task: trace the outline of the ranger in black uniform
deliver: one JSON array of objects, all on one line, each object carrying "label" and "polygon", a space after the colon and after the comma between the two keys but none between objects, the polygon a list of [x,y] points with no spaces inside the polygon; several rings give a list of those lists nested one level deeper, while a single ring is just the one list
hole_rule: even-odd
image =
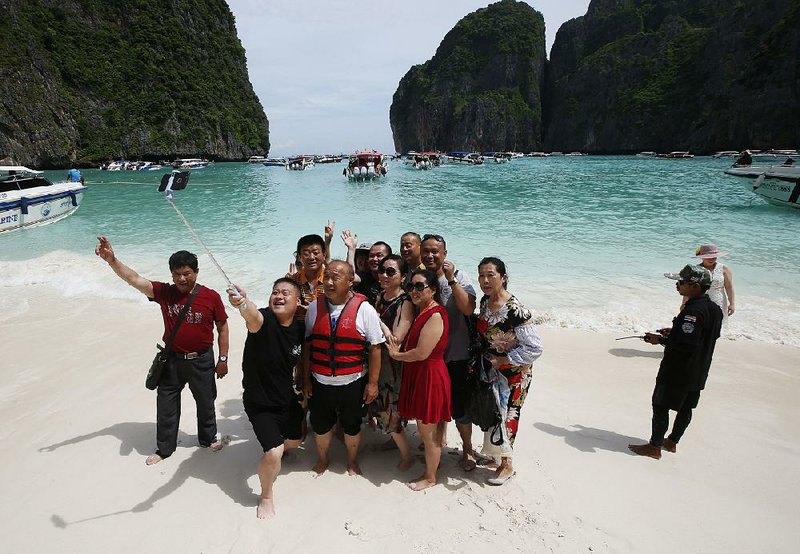
[{"label": "ranger in black uniform", "polygon": [[[660,459],[662,447],[671,452],[676,452],[676,446],[691,421],[692,411],[697,405],[708,376],[716,341],[720,335],[722,316],[721,309],[705,294],[711,283],[711,274],[700,265],[687,265],[677,274],[665,274],[670,278],[677,279],[676,286],[678,293],[689,298],[683,309],[674,320],[672,329],[662,329],[659,334],[647,332],[643,340],[652,344],[662,344],[665,348],[652,398],[653,413],[651,438],[649,443],[641,445],[629,445],[630,450],[639,455]],[[664,438],[669,426],[669,410],[677,411],[670,437]]]}]

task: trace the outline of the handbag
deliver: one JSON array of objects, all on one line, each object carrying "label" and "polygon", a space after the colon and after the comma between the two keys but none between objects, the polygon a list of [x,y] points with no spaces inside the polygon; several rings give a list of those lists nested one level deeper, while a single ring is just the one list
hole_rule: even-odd
[{"label": "handbag", "polygon": [[172,343],[183,320],[199,290],[197,283],[191,292],[189,297],[178,316],[176,323],[171,332],[163,348],[160,344],[156,345],[158,351],[152,362],[147,374],[145,382],[145,387],[149,390],[155,390],[158,386],[168,362],[168,357],[171,350]]},{"label": "handbag", "polygon": [[496,426],[501,419],[501,414],[493,387],[497,376],[497,370],[490,365],[483,356],[479,355],[474,359],[474,364],[467,380],[467,396],[465,400],[465,410],[467,415],[473,423],[479,426],[484,432]]}]

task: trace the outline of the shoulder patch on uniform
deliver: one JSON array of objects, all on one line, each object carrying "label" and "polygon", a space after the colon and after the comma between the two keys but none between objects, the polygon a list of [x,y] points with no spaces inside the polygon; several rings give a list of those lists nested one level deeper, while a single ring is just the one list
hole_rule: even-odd
[{"label": "shoulder patch on uniform", "polygon": [[682,324],[681,328],[684,333],[689,334],[693,333],[695,327],[693,323],[687,321]]},{"label": "shoulder patch on uniform", "polygon": [[697,319],[696,316],[690,315],[685,315],[684,317],[684,321],[691,322],[696,322]]}]

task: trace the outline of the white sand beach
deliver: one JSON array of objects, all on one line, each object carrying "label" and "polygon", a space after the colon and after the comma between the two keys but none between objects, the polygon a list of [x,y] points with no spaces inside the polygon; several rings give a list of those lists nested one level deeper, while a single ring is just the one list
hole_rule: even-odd
[{"label": "white sand beach", "polygon": [[231,309],[231,374],[218,383],[218,430],[232,440],[219,454],[197,448],[193,400],[185,390],[179,449],[165,462],[149,467],[143,463],[155,444],[155,394],[142,386],[162,326],[158,308],[141,301],[60,297],[33,285],[27,312],[0,320],[5,353],[0,394],[2,491],[3,551],[8,552],[375,552],[481,552],[493,547],[504,552],[796,552],[800,534],[796,521],[800,450],[800,349],[746,341],[720,340],[706,391],[676,455],[667,453],[658,461],[629,454],[627,443],[647,441],[650,430],[650,397],[662,350],[635,340],[614,342],[614,335],[565,329],[544,329],[545,353],[535,367],[533,386],[523,409],[516,449],[516,477],[502,487],[485,486],[486,469],[467,474],[456,466],[457,433],[452,428],[440,471],[441,485],[422,493],[413,493],[402,484],[422,469],[419,463],[406,475],[396,471],[397,453],[371,450],[385,438],[367,430],[361,478],[346,476],[343,446],[334,445],[331,470],[318,480],[309,471],[316,457],[313,436],[286,460],[275,487],[277,516],[267,522],[255,519],[258,483],[255,472],[260,450],[241,408],[241,359],[245,330],[240,317]]}]

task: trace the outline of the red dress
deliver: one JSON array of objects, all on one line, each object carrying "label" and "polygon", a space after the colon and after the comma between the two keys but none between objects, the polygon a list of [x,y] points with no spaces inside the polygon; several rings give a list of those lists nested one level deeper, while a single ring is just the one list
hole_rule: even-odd
[{"label": "red dress", "polygon": [[443,358],[447,343],[449,323],[445,309],[441,306],[437,306],[416,317],[409,331],[404,352],[416,348],[420,333],[425,324],[434,313],[439,313],[443,320],[443,334],[427,359],[414,362],[404,362],[398,407],[401,417],[408,420],[414,419],[426,424],[443,422],[451,420],[451,385],[448,371]]}]

